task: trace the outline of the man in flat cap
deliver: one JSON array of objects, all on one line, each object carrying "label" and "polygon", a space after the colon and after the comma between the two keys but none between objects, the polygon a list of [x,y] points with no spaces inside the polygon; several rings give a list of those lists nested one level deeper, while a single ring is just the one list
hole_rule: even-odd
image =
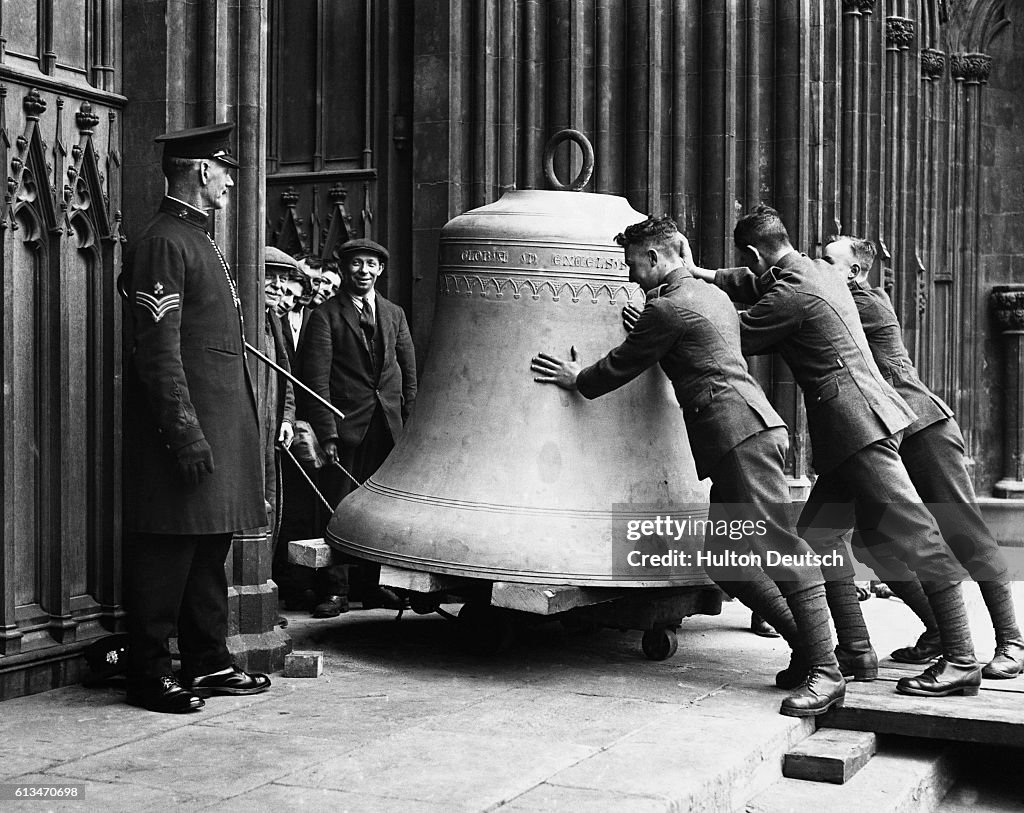
[{"label": "man in flat cap", "polygon": [[[413,406],[417,390],[414,348],[404,311],[374,289],[389,257],[387,249],[373,240],[362,238],[345,242],[338,251],[343,283],[339,293],[314,310],[307,329],[303,363],[304,378],[312,390],[338,407],[347,417],[342,421],[322,405],[311,401],[304,408],[330,462],[339,463],[361,483],[375,472],[391,451]],[[348,609],[348,581],[340,560],[327,569],[314,617],[333,617]],[[362,607],[402,608],[402,601],[393,592],[379,586],[379,566],[362,563],[360,583]],[[329,473],[337,482],[330,496],[340,499],[354,487],[350,480],[333,466]]]},{"label": "man in flat cap", "polygon": [[[289,447],[294,436],[295,403],[292,385],[288,378],[267,365],[261,365],[258,390],[261,394],[260,415],[263,434],[266,494],[275,554],[280,515],[282,490],[278,446]],[[276,247],[266,246],[264,250],[265,263],[264,301],[266,306],[262,352],[284,370],[291,370],[281,318],[293,307],[296,294],[301,287],[300,279],[302,274],[297,261]]]},{"label": "man in flat cap", "polygon": [[[128,611],[128,702],[159,712],[180,713],[198,710],[210,694],[254,694],[270,688],[267,675],[245,673],[234,666],[227,647],[228,613],[225,561],[234,532],[267,524],[256,399],[244,352],[240,302],[229,268],[208,230],[210,211],[225,208],[233,181],[229,172],[238,165],[230,155],[229,138],[234,125],[224,123],[164,134],[155,140],[163,145],[162,168],[168,187],[158,213],[129,252],[120,286],[126,301],[125,421],[126,490],[125,599]],[[172,673],[168,640],[176,631],[181,659],[181,681]]]}]

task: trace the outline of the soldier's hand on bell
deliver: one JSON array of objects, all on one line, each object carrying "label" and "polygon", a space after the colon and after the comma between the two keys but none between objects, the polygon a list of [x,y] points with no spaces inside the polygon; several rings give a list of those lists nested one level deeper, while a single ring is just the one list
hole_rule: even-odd
[{"label": "soldier's hand on bell", "polygon": [[193,486],[198,484],[203,477],[214,472],[214,464],[211,447],[204,437],[177,450],[176,454],[179,473],[186,482]]},{"label": "soldier's hand on bell", "polygon": [[535,382],[547,384],[555,384],[563,389],[576,390],[576,379],[582,368],[576,348],[572,346],[570,350],[571,360],[566,360],[544,353],[540,353],[531,360],[531,371],[543,374],[534,378]]},{"label": "soldier's hand on bell", "polygon": [[623,325],[626,331],[630,332],[634,329],[642,311],[630,303],[624,306],[622,313]]},{"label": "soldier's hand on bell", "polygon": [[339,454],[336,440],[332,439],[326,441],[322,444],[322,448],[325,455],[330,463],[335,464],[339,463]]}]

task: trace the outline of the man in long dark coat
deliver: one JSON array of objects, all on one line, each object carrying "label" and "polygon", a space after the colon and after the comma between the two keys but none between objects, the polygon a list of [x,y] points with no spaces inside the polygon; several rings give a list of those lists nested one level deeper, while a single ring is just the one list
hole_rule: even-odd
[{"label": "man in long dark coat", "polygon": [[[164,144],[163,169],[169,187],[158,212],[128,256],[121,289],[126,301],[126,515],[125,588],[129,633],[128,702],[156,711],[177,713],[199,710],[208,694],[253,694],[270,688],[267,675],[245,673],[234,666],[226,645],[228,614],[225,562],[234,532],[267,524],[256,403],[245,354],[239,298],[226,262],[208,230],[208,211],[225,208],[233,182],[229,171],[239,165],[231,158],[228,141],[233,124],[220,124],[165,134],[155,140]],[[172,673],[168,639],[176,629],[181,659],[181,684]]]}]

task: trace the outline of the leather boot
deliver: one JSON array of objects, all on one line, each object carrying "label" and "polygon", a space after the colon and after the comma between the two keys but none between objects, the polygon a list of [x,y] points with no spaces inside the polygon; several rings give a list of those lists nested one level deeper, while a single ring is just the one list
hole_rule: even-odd
[{"label": "leather boot", "polygon": [[811,667],[804,683],[799,689],[782,702],[780,709],[781,715],[798,717],[818,716],[834,706],[841,707],[845,698],[846,682],[837,666],[816,665]]},{"label": "leather boot", "polygon": [[835,654],[842,673],[845,678],[857,681],[871,681],[876,679],[878,674],[878,662],[876,654],[869,640],[864,639],[845,645],[838,645],[835,649]]},{"label": "leather boot", "polygon": [[750,631],[759,636],[769,638],[776,638],[781,637],[779,632],[768,622],[763,618],[755,613],[751,613]]},{"label": "leather boot", "polygon": [[775,683],[778,688],[791,691],[802,685],[808,674],[810,667],[808,660],[795,649],[791,654],[790,663],[785,669],[776,673]]},{"label": "leather boot", "polygon": [[1002,679],[1010,679],[1018,676],[1024,669],[1024,639],[1017,637],[997,644],[996,650],[993,659],[983,667],[982,674],[983,678]]},{"label": "leather boot", "polygon": [[924,664],[942,655],[942,646],[939,632],[926,630],[919,638],[915,645],[898,649],[892,652],[890,656],[892,660],[903,663],[916,664]]},{"label": "leather boot", "polygon": [[952,695],[974,696],[978,694],[981,682],[981,667],[978,663],[961,664],[948,661],[944,658],[940,658],[919,676],[902,678],[897,683],[897,692],[910,695],[937,697]]}]

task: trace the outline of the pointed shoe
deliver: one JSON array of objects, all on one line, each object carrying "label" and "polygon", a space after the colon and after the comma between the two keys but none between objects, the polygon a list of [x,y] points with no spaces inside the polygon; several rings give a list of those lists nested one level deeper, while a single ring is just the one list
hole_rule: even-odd
[{"label": "pointed shoe", "polygon": [[919,664],[925,664],[942,655],[941,640],[938,631],[932,632],[926,630],[919,638],[915,645],[898,649],[889,654],[891,659],[900,663]]},{"label": "pointed shoe", "polygon": [[979,692],[981,681],[981,668],[977,663],[965,664],[952,663],[944,658],[940,658],[919,676],[901,678],[897,683],[897,692],[916,696],[939,697],[953,695],[976,696]]},{"label": "pointed shoe", "polygon": [[845,698],[846,682],[837,665],[816,665],[811,667],[804,683],[799,689],[783,701],[780,708],[780,714],[795,717],[807,717],[821,715],[833,707],[842,707]]},{"label": "pointed shoe", "polygon": [[801,686],[806,679],[810,666],[808,659],[794,650],[791,654],[790,663],[785,669],[778,672],[775,677],[775,684],[778,688],[791,691]]},{"label": "pointed shoe", "polygon": [[845,645],[838,645],[835,649],[835,653],[841,672],[845,678],[857,681],[871,681],[876,679],[878,675],[878,659],[869,640],[865,639]]},{"label": "pointed shoe", "polygon": [[196,677],[186,684],[195,694],[206,697],[213,695],[251,695],[261,693],[269,689],[271,685],[271,681],[267,675],[260,673],[248,673],[232,665],[231,671],[223,674],[214,674]]},{"label": "pointed shoe", "polygon": [[997,644],[993,659],[982,668],[982,677],[993,679],[1011,679],[1016,677],[1024,671],[1024,641],[1020,637]]}]

